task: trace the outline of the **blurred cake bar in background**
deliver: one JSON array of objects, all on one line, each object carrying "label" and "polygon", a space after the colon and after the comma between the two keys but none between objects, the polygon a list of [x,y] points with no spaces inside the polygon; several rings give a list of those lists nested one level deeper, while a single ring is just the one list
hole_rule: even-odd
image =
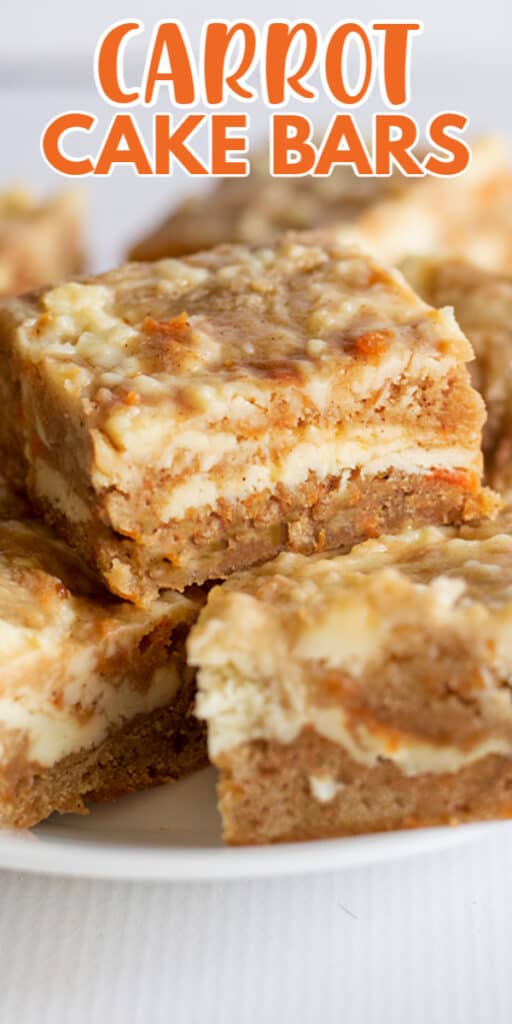
[{"label": "blurred cake bar in background", "polygon": [[81,199],[76,193],[62,193],[46,201],[36,200],[26,189],[18,188],[0,194],[0,295],[13,295],[57,281],[83,270],[82,204]]},{"label": "blurred cake bar in background", "polygon": [[260,245],[272,244],[279,235],[291,230],[296,231],[329,227],[338,222],[352,222],[367,208],[381,199],[399,196],[409,187],[409,181],[396,171],[389,178],[357,177],[351,168],[339,166],[329,177],[271,177],[268,170],[268,153],[259,151],[251,160],[251,174],[247,177],[218,179],[210,189],[186,200],[152,232],[131,249],[129,257],[134,260],[150,260],[184,255],[225,243]]},{"label": "blurred cake bar in background", "polygon": [[235,844],[299,840],[512,816],[512,537],[487,524],[464,540],[451,529],[428,528],[364,543],[345,556],[313,558],[287,554],[258,569],[237,575],[212,591],[188,642],[189,661],[198,668],[198,715],[207,722],[210,757],[220,770],[219,801],[226,840]]},{"label": "blurred cake bar in background", "polygon": [[12,478],[25,483],[36,505],[97,570],[111,591],[140,604],[153,599],[160,589],[217,579],[288,549],[307,553],[342,546],[409,525],[458,523],[488,514],[496,508],[496,496],[480,488],[483,401],[471,387],[466,364],[473,352],[450,312],[433,309],[418,298],[397,272],[385,270],[374,259],[323,236],[286,236],[272,248],[220,247],[185,259],[126,265],[118,270],[4,303],[0,311],[0,450]]},{"label": "blurred cake bar in background", "polygon": [[[507,170],[505,154],[494,141],[474,146],[473,161],[468,171],[455,178],[426,178],[413,184],[399,199],[383,201],[370,206],[353,225],[339,228],[338,237],[351,237],[385,262],[397,265],[410,254],[467,259],[490,272],[512,272],[512,173]],[[504,156],[503,165],[499,167],[499,154]]]},{"label": "blurred cake bar in background", "polygon": [[358,243],[386,262],[395,263],[410,253],[443,252],[466,255],[490,269],[512,268],[512,175],[507,172],[509,155],[507,144],[499,138],[491,137],[474,143],[471,167],[459,177],[406,178],[396,170],[390,177],[357,177],[350,166],[340,166],[328,177],[271,177],[268,171],[268,156],[262,153],[254,160],[251,174],[245,178],[219,180],[212,189],[185,201],[156,228],[131,249],[129,258],[148,260],[182,255],[221,243],[270,244],[285,231],[325,228],[340,232],[339,239]]},{"label": "blurred cake bar in background", "polygon": [[[112,598],[95,582],[73,552],[36,521],[1,518],[0,525],[0,826],[29,827],[54,812],[83,811],[86,799],[105,800],[161,782],[173,780],[207,763],[204,728],[193,715],[194,687],[193,672],[185,664],[185,638],[202,602],[200,593],[187,597],[168,592],[144,611]],[[13,512],[5,500],[0,509],[2,516]]]},{"label": "blurred cake bar in background", "polygon": [[[483,438],[486,481],[505,495],[512,493],[512,277],[489,273],[462,261],[422,258],[411,258],[403,264],[404,273],[412,285],[427,302],[441,306],[452,306],[458,322],[472,344],[477,358],[469,365],[473,383],[483,396],[487,409],[487,418]],[[512,223],[510,224],[510,240],[512,246]]]}]

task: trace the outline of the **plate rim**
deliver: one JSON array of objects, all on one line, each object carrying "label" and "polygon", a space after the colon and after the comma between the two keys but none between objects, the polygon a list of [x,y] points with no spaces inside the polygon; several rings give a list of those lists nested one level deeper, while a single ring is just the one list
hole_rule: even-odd
[{"label": "plate rim", "polygon": [[232,847],[154,846],[146,844],[124,844],[83,839],[55,838],[48,834],[0,832],[0,869],[59,877],[119,881],[191,882],[230,881],[312,874],[367,866],[452,848],[484,837],[493,826],[506,826],[508,822],[481,822],[461,825],[376,833],[368,835],[248,847]]}]

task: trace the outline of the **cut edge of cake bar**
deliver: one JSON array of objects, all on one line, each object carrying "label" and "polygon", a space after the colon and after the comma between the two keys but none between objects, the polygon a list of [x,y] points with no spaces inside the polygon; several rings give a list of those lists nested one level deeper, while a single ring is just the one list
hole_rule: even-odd
[{"label": "cut edge of cake bar", "polygon": [[509,511],[495,524],[463,529],[464,537],[452,529],[428,528],[361,544],[348,555],[311,558],[287,554],[258,569],[238,575],[213,590],[188,640],[188,659],[198,670],[197,714],[207,722],[210,758],[220,771],[219,802],[226,840],[234,845],[294,841],[512,816],[512,540]]},{"label": "cut edge of cake bar", "polygon": [[194,672],[186,665],[185,638],[198,613],[203,598],[199,592],[187,596],[167,592],[148,609],[140,610],[111,597],[97,582],[73,552],[34,519],[11,517],[26,512],[2,485],[0,517],[0,826],[10,828],[29,828],[54,812],[86,813],[86,802],[111,800],[124,794],[173,780],[207,765],[204,728],[193,715],[195,692]]}]

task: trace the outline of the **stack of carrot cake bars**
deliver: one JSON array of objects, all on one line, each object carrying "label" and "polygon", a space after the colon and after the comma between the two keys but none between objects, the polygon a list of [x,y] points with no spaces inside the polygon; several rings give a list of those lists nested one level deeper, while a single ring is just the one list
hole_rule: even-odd
[{"label": "stack of carrot cake bars", "polygon": [[[439,298],[426,262],[404,265],[414,287],[337,229],[279,234],[252,246],[236,241],[182,257],[130,264],[96,277],[78,278],[0,304],[0,453],[8,487],[2,493],[0,532],[0,819],[4,824],[30,826],[53,811],[80,810],[88,799],[102,799],[181,775],[206,763],[205,722],[210,758],[220,768],[220,807],[228,842],[257,843],[504,815],[512,810],[512,716],[509,693],[512,651],[506,637],[512,610],[512,547],[506,516],[491,524],[501,501],[483,482],[484,401],[469,378],[473,349],[450,308],[475,336],[478,370],[473,383],[493,402],[485,374],[488,346],[478,341],[476,321],[464,298]],[[477,223],[477,208],[504,172],[491,161],[466,187]],[[496,410],[485,440],[487,455],[506,443],[507,418]],[[418,184],[402,201],[428,212],[434,193]],[[489,331],[494,339],[503,315],[496,310]],[[473,268],[478,288],[486,288],[484,272]]]}]

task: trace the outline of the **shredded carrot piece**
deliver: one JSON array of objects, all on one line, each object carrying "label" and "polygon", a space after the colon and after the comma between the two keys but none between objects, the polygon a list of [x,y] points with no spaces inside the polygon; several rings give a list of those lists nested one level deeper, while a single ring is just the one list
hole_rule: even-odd
[{"label": "shredded carrot piece", "polygon": [[159,321],[147,315],[143,322],[143,326],[144,330],[156,333],[165,334],[175,336],[187,330],[189,325],[188,320],[188,315],[184,310],[181,314],[166,321]]},{"label": "shredded carrot piece", "polygon": [[478,476],[476,473],[465,470],[453,470],[442,468],[438,468],[428,473],[431,479],[442,481],[462,488],[474,494],[478,493],[480,484]]},{"label": "shredded carrot piece", "polygon": [[440,340],[437,344],[437,350],[442,354],[449,354],[452,349],[452,343],[448,341],[444,340]]},{"label": "shredded carrot piece", "polygon": [[396,753],[400,749],[401,745],[401,741],[399,735],[393,735],[390,733],[386,739],[385,744],[387,751],[391,754]]},{"label": "shredded carrot piece", "polygon": [[140,395],[137,393],[132,391],[128,391],[123,396],[123,403],[129,406],[139,405],[141,401]]},{"label": "shredded carrot piece", "polygon": [[359,353],[370,356],[377,356],[386,352],[389,347],[389,332],[376,330],[367,332],[358,337],[355,343],[355,347]]}]

